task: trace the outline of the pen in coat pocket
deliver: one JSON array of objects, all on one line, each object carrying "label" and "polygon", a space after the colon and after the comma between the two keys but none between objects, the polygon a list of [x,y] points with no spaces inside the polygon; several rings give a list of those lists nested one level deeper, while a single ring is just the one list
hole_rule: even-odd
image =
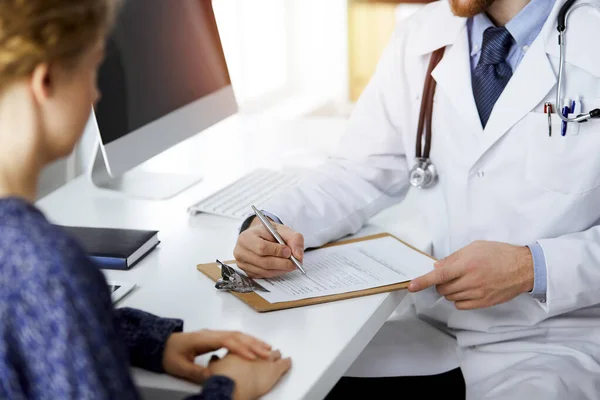
[{"label": "pen in coat pocket", "polygon": [[548,132],[550,138],[552,135],[552,114],[553,110],[552,103],[548,102],[544,104],[544,113],[546,113],[548,117]]}]

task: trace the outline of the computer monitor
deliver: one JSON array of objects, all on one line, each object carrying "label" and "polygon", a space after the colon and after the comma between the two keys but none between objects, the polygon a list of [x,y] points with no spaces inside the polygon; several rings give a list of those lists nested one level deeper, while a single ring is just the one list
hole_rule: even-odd
[{"label": "computer monitor", "polygon": [[125,173],[145,161],[237,112],[237,107],[218,31],[211,0],[127,0],[122,3],[116,23],[106,42],[106,56],[99,70],[98,83],[102,97],[91,113],[99,132],[100,144],[91,171],[92,181],[98,186],[149,198],[166,198],[175,194],[201,179],[199,176],[144,176],[138,173],[135,177]]}]

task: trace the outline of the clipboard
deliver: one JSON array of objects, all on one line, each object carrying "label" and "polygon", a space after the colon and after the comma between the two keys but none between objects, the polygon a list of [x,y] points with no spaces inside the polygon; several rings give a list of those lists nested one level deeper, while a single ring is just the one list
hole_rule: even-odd
[{"label": "clipboard", "polygon": [[[312,298],[294,301],[274,303],[270,303],[266,300],[256,293],[245,293],[229,292],[255,310],[260,313],[282,310],[326,303],[343,300],[406,289],[409,284],[409,280],[401,283],[345,293]],[[391,237],[399,241],[408,247],[434,260],[432,257],[392,235],[388,233],[383,233],[359,238],[330,243],[321,248],[340,246],[348,244],[378,239],[386,237]],[[215,282],[221,277],[221,271],[217,263],[210,263],[197,265],[198,270]],[[235,264],[235,261],[227,261],[226,264]]]}]

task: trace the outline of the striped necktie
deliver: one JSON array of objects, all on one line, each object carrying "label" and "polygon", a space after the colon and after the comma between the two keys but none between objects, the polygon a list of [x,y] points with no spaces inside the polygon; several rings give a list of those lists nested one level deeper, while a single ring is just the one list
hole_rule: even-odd
[{"label": "striped necktie", "polygon": [[505,27],[490,27],[484,33],[480,58],[477,66],[472,74],[473,93],[483,127],[485,128],[495,104],[512,76],[512,69],[506,60],[512,45],[512,37]]}]

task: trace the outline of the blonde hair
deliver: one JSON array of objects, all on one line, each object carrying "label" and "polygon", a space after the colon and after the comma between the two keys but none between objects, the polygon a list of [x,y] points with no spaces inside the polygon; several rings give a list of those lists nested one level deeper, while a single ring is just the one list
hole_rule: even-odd
[{"label": "blonde hair", "polygon": [[115,0],[0,0],[0,90],[15,80],[28,76],[33,72],[36,66],[42,63],[59,63],[68,65],[74,62],[94,43],[104,35],[109,27],[115,11]]}]

